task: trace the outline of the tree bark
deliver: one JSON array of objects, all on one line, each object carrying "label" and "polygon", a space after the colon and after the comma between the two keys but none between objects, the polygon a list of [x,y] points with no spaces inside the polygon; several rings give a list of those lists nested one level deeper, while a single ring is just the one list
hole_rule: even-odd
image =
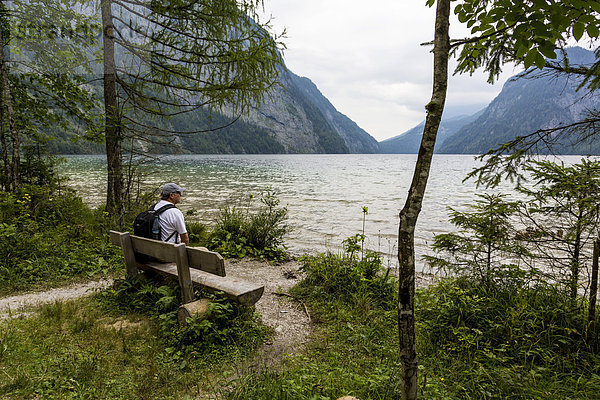
[{"label": "tree bark", "polygon": [[3,101],[6,112],[6,117],[8,121],[8,125],[12,143],[12,158],[10,172],[9,183],[10,189],[14,190],[19,186],[20,174],[19,176],[20,153],[20,144],[19,135],[16,127],[12,105],[12,101],[9,82],[8,69],[4,55],[4,40],[2,32],[0,28],[0,41],[1,45],[0,58],[0,78],[3,97]]},{"label": "tree bark", "polygon": [[121,145],[122,139],[116,89],[116,70],[114,54],[114,27],[112,23],[112,19],[111,0],[102,0],[101,5],[103,32],[104,70],[104,93],[105,115],[105,138],[107,162],[107,188],[106,209],[111,219],[118,220],[122,219],[123,201],[122,149]]},{"label": "tree bark", "polygon": [[588,314],[588,322],[591,329],[595,332],[595,322],[596,306],[598,286],[598,270],[599,266],[600,246],[600,239],[595,239],[593,249],[592,268],[592,272],[590,288],[590,294]]},{"label": "tree bark", "polygon": [[445,104],[447,89],[449,49],[450,51],[449,30],[450,0],[438,0],[437,5],[434,44],[434,76],[432,97],[430,103],[426,106],[427,116],[424,131],[412,181],[406,202],[400,214],[398,254],[399,264],[399,287],[398,320],[400,355],[402,364],[402,399],[408,400],[416,399],[418,386],[414,307],[415,275],[414,233],[418,217],[420,212],[429,174],[437,134]]},{"label": "tree bark", "polygon": [[8,150],[6,138],[5,126],[5,122],[4,101],[0,100],[0,146],[2,147],[3,173],[4,178],[3,185],[3,189],[7,191],[9,190],[10,168],[9,160],[8,155]]},{"label": "tree bark", "polygon": [[582,228],[581,228],[583,217],[583,211],[579,210],[576,227],[576,233],[574,245],[574,250],[573,257],[571,263],[571,276],[569,284],[570,290],[570,297],[573,302],[577,301],[576,300],[577,294],[577,289],[579,277],[580,263],[581,242]]}]

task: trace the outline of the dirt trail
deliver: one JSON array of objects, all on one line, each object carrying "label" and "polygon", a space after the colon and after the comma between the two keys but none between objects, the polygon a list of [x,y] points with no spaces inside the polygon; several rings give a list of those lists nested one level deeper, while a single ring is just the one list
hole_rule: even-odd
[{"label": "dirt trail", "polygon": [[[232,260],[226,262],[226,271],[229,276],[239,277],[252,282],[261,284],[265,286],[264,296],[256,303],[256,309],[262,316],[264,323],[275,330],[274,338],[265,347],[265,359],[278,358],[289,351],[299,349],[298,345],[305,343],[310,330],[310,321],[302,305],[293,299],[277,294],[286,292],[299,280],[292,278],[297,275],[298,264],[293,261],[277,266],[262,262],[245,260]],[[35,308],[43,304],[73,299],[89,295],[96,290],[106,288],[112,284],[112,280],[100,280],[48,290],[43,292],[35,292],[0,298],[0,319],[23,317],[30,315]]]},{"label": "dirt trail", "polygon": [[[274,338],[263,347],[261,362],[269,364],[279,359],[286,354],[294,353],[301,349],[306,342],[311,331],[311,322],[304,305],[292,298],[280,294],[287,293],[289,289],[297,283],[300,275],[297,262],[292,261],[276,266],[263,262],[248,260],[227,260],[226,265],[227,275],[241,278],[265,286],[265,290],[261,299],[255,305],[265,324],[273,328],[275,332]],[[41,292],[21,294],[0,299],[0,319],[12,318],[29,315],[35,307],[45,303],[67,300],[89,295],[94,291],[110,286],[113,282],[109,280],[101,280]],[[430,275],[418,275],[416,283],[418,287],[423,287],[431,283],[434,278]]]},{"label": "dirt trail", "polygon": [[30,310],[40,305],[82,297],[91,294],[93,291],[105,288],[112,284],[112,280],[100,280],[98,281],[92,281],[82,284],[75,284],[68,286],[53,289],[41,292],[34,292],[0,298],[0,319],[13,318],[23,316],[30,314]]}]

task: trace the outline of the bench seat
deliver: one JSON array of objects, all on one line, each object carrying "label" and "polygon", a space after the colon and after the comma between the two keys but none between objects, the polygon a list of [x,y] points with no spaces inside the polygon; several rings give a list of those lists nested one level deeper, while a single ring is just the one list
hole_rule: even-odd
[{"label": "bench seat", "polygon": [[[192,269],[190,272],[191,279],[193,283],[212,293],[223,292],[225,296],[234,301],[246,306],[254,305],[262,296],[264,290],[264,286],[260,286],[237,278],[229,277],[220,277],[216,275],[199,270]],[[138,263],[138,267],[142,270],[156,272],[162,275],[177,277],[177,267],[176,263],[147,262],[149,263]]]},{"label": "bench seat", "polygon": [[[128,276],[133,276],[137,274],[139,269],[153,272],[178,278],[181,287],[183,302],[188,303],[193,301],[193,283],[212,293],[222,292],[227,298],[246,306],[250,306],[256,303],[261,297],[265,287],[236,278],[226,277],[224,261],[222,256],[205,248],[188,247],[184,244],[176,244],[159,241],[132,235],[128,232],[123,233],[110,230],[110,237],[111,243],[122,248]],[[140,255],[152,257],[154,261],[146,261]]]}]

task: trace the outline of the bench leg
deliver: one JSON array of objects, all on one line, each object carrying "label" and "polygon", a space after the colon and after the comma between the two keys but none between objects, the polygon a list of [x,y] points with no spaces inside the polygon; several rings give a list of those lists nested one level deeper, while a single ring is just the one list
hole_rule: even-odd
[{"label": "bench leg", "polygon": [[176,261],[178,277],[182,293],[182,300],[184,304],[193,301],[193,286],[190,274],[189,264],[187,254],[186,245],[182,243],[175,246],[176,252]]},{"label": "bench leg", "polygon": [[129,232],[124,232],[126,233],[121,233],[119,238],[126,266],[127,271],[127,275],[130,277],[136,276],[138,274],[138,270],[133,249],[131,238]]}]

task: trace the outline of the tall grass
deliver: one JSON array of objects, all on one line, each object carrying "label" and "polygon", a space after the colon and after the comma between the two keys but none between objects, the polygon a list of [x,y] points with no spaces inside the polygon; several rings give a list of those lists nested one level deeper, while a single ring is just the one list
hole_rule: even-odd
[{"label": "tall grass", "polygon": [[120,268],[122,263],[118,250],[109,244],[107,239],[108,223],[105,215],[99,210],[90,210],[72,190],[50,186],[23,185],[14,193],[0,192],[0,295],[41,286],[55,285],[74,279],[86,279],[107,274]]},{"label": "tall grass", "polygon": [[135,277],[116,281],[114,288],[100,292],[101,306],[115,314],[137,312],[155,321],[158,327],[159,336],[170,354],[176,359],[181,360],[210,353],[212,359],[224,356],[227,352],[231,353],[230,346],[236,344],[235,354],[242,355],[252,351],[265,340],[269,333],[269,329],[262,325],[253,307],[245,307],[229,301],[221,296],[216,296],[197,290],[196,297],[210,298],[211,302],[207,316],[201,319],[193,318],[184,326],[177,321],[177,311],[181,301],[181,294],[177,282],[172,279],[156,282],[157,277],[150,281],[143,277]]},{"label": "tall grass", "polygon": [[[116,309],[104,295],[100,301],[90,298],[66,302],[58,302],[43,306],[38,314],[31,317],[0,321],[0,398],[5,399],[161,399],[177,399],[210,398],[225,377],[234,371],[239,361],[254,350],[250,342],[262,343],[264,338],[255,336],[238,321],[250,319],[241,316],[227,318],[229,326],[236,325],[245,332],[238,341],[226,340],[215,344],[214,338],[218,335],[213,332],[194,338],[194,350],[187,350],[183,340],[172,341],[179,332],[165,332],[161,317],[141,311],[150,308],[162,309],[163,305],[156,305],[149,299],[165,296],[145,293],[145,300],[136,303],[136,311],[125,311],[126,305]],[[219,334],[233,338],[223,329],[218,329]]]},{"label": "tall grass", "polygon": [[[598,332],[586,323],[586,315],[575,309],[565,294],[550,285],[541,283],[524,285],[509,272],[499,280],[503,283],[493,288],[472,277],[444,280],[417,293],[416,307],[420,397],[431,399],[600,399],[600,365]],[[293,291],[294,295],[307,302],[316,325],[313,340],[304,352],[289,358],[282,369],[242,377],[225,396],[230,399],[335,399],[344,395],[352,395],[362,399],[400,399],[400,366],[397,334],[396,284],[381,269],[370,275],[361,263],[369,260],[352,252],[358,248],[349,241],[343,254],[324,253],[302,259],[305,278]]]},{"label": "tall grass", "polygon": [[394,378],[399,374],[399,363],[394,345],[394,336],[396,316],[395,297],[395,281],[381,265],[381,260],[375,253],[367,251],[363,254],[355,249],[361,249],[359,237],[348,241],[345,253],[337,254],[329,252],[301,258],[304,280],[292,290],[294,296],[310,304],[312,320],[316,324],[313,340],[304,351],[291,357],[279,368],[241,377],[232,388],[222,393],[227,399],[334,399],[346,395],[354,395],[361,399],[394,399],[400,396],[400,381]]},{"label": "tall grass", "polygon": [[435,383],[436,389],[460,399],[461,394],[466,398],[514,399],[525,398],[597,398],[600,394],[600,364],[598,332],[590,329],[585,314],[575,308],[566,294],[549,285],[539,284],[534,286],[510,285],[506,284],[492,290],[478,280],[461,278],[445,281],[418,294],[417,321],[420,352],[425,371],[445,379]]}]

